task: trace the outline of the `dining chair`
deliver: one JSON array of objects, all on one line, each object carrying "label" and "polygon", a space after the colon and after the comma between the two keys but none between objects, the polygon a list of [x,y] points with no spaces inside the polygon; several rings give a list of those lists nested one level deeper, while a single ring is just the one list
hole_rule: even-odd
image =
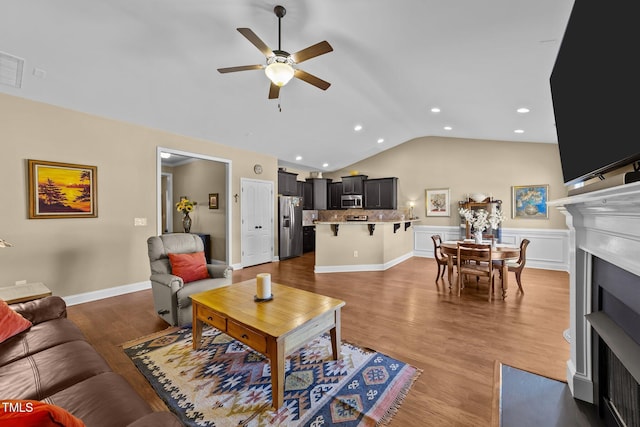
[{"label": "dining chair", "polygon": [[483,240],[486,240],[490,242],[491,244],[495,240],[495,236],[493,234],[489,233],[483,233]]},{"label": "dining chair", "polygon": [[494,266],[492,254],[492,248],[491,244],[482,244],[464,243],[458,242],[456,255],[457,259],[458,281],[458,297],[461,293],[461,290],[464,286],[464,278],[465,276],[486,277],[488,278],[488,300],[491,301],[494,284]]},{"label": "dining chair", "polygon": [[[521,240],[520,247],[520,251],[519,256],[517,260],[508,260],[504,261],[508,268],[509,273],[514,271],[519,290],[524,295],[524,292],[521,281],[521,275],[526,263],[526,249],[530,242],[527,238]],[[502,270],[498,268],[501,281],[502,279]],[[494,260],[494,264],[500,264],[503,262]],[[493,267],[499,267],[498,265]]]},{"label": "dining chair", "polygon": [[[431,236],[434,246],[434,256],[436,260],[438,268],[436,278],[436,283],[441,277],[444,281],[444,275],[447,270],[448,266],[448,255],[443,254],[441,248],[442,240],[440,234],[435,234]],[[455,256],[452,261],[455,262]]]}]

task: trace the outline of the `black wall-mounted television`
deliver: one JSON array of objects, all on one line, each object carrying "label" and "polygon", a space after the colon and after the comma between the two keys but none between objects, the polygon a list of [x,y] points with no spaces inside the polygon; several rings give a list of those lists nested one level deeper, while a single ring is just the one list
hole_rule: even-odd
[{"label": "black wall-mounted television", "polygon": [[581,182],[640,160],[640,70],[638,53],[640,49],[640,27],[635,2],[627,0],[575,0],[573,7],[550,78],[551,92],[564,182],[567,186]]}]

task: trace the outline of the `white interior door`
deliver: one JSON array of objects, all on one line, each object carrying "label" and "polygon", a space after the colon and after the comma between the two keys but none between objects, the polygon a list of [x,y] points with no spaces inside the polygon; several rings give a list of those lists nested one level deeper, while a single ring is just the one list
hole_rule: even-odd
[{"label": "white interior door", "polygon": [[242,219],[241,236],[241,262],[244,267],[273,261],[274,251],[274,183],[269,181],[241,178],[241,215]]}]

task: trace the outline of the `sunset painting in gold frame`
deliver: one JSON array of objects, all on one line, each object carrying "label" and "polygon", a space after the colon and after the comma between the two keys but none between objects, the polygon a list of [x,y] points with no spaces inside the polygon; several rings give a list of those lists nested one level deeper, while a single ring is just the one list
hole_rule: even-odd
[{"label": "sunset painting in gold frame", "polygon": [[44,218],[90,218],[97,217],[97,167],[75,164],[35,160],[28,159],[29,213],[29,219]]}]

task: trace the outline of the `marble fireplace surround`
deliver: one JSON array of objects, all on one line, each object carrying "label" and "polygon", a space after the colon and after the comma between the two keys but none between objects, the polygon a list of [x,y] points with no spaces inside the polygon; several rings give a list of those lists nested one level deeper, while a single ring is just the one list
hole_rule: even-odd
[{"label": "marble fireplace surround", "polygon": [[[640,182],[637,182],[551,201],[547,204],[558,209],[566,216],[566,221],[570,231],[569,246],[570,300],[570,358],[567,362],[567,381],[574,397],[587,402],[594,403],[594,383],[592,361],[592,327],[585,315],[591,314],[592,290],[591,275],[593,257],[598,257],[640,277]],[[640,292],[640,281],[637,290]]]}]

